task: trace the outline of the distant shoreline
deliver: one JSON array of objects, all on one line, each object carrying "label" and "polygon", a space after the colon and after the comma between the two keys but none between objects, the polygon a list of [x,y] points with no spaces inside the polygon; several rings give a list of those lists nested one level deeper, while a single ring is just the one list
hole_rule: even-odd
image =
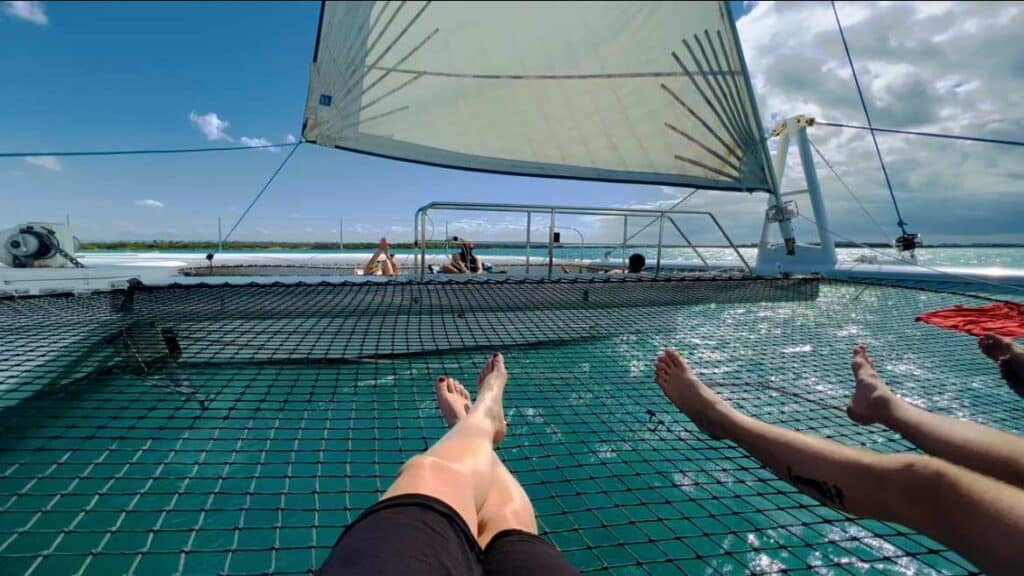
[{"label": "distant shoreline", "polygon": [[[214,241],[156,241],[82,242],[80,249],[84,251],[179,251],[216,250],[219,245]],[[338,243],[324,242],[252,242],[241,241],[224,243],[224,249],[233,251],[246,250],[272,250],[291,251],[300,250],[335,251],[339,249]],[[956,243],[924,245],[923,249],[934,248],[1024,248],[1023,244],[984,243],[968,244]],[[524,248],[523,243],[476,242],[478,248]],[[343,249],[376,249],[377,242],[346,242]],[[395,242],[390,245],[396,249],[407,250],[417,248],[413,242]],[[618,248],[618,244],[586,244],[586,248]],[[427,243],[427,249],[443,248],[446,243],[432,241]],[[863,246],[875,248],[889,248],[889,245],[881,243],[864,243]],[[861,246],[845,242],[840,242],[835,245],[839,248],[856,248]],[[556,246],[562,248],[581,248],[577,243],[561,243]],[[698,245],[699,248],[729,248],[729,245]],[[757,248],[756,243],[736,244],[741,248]],[[531,248],[546,248],[546,243],[531,243]]]}]

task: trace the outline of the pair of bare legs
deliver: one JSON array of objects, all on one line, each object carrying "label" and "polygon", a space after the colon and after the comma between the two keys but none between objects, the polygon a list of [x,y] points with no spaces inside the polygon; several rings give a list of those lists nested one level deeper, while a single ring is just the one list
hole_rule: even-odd
[{"label": "pair of bare legs", "polygon": [[454,508],[474,533],[482,549],[500,531],[512,529],[537,534],[537,525],[533,507],[526,493],[500,459],[493,449],[505,436],[506,428],[502,405],[502,397],[508,376],[502,355],[495,352],[487,361],[479,376],[476,402],[471,402],[469,391],[455,379],[444,375],[435,382],[435,389],[440,410],[451,430],[423,454],[415,456],[404,464],[397,478],[382,497],[384,499],[405,494],[422,494],[439,499]]},{"label": "pair of bare legs", "polygon": [[[461,253],[453,253],[451,256],[451,262],[442,266],[442,272],[448,274],[473,274],[468,265],[463,261]],[[477,272],[474,273],[479,274],[483,272],[482,267],[478,261],[476,263]],[[478,260],[476,256],[471,256],[474,260]]]},{"label": "pair of bare legs", "polygon": [[983,353],[997,363],[998,367],[1003,378],[1018,395],[1024,397],[1024,348],[1016,344],[1011,339],[990,333],[982,336],[978,339],[978,344]]},{"label": "pair of bare legs", "polygon": [[399,273],[399,266],[390,252],[390,248],[386,238],[382,237],[377,248],[369,260],[364,268],[365,274],[370,275],[376,275],[393,276]]},{"label": "pair of bare legs", "polygon": [[668,348],[655,362],[655,379],[672,403],[711,436],[734,441],[775,473],[818,501],[853,515],[900,523],[942,542],[988,572],[1001,575],[1018,572],[1024,564],[1024,488],[1024,438],[977,424],[927,412],[897,397],[881,379],[863,346],[854,349],[853,370],[857,386],[846,412],[852,420],[862,424],[879,423],[898,432],[931,456],[911,454],[883,454],[856,448],[768,424],[738,412],[703,383],[677,351]]}]

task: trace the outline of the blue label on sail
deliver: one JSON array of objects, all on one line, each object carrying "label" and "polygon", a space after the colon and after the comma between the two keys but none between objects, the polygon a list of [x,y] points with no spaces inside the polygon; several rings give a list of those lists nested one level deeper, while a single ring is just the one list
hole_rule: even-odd
[{"label": "blue label on sail", "polygon": [[327,107],[331,106],[332,100],[332,96],[329,94],[321,94],[319,98],[319,104],[322,106],[327,106]]}]

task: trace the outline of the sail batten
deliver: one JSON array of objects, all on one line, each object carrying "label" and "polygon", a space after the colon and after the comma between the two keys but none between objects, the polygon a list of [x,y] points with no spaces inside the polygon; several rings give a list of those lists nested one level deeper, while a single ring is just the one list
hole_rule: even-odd
[{"label": "sail batten", "polygon": [[326,2],[323,7],[305,112],[303,139],[317,144],[432,165],[514,174],[748,191],[771,190],[759,124],[727,8],[719,2]]}]

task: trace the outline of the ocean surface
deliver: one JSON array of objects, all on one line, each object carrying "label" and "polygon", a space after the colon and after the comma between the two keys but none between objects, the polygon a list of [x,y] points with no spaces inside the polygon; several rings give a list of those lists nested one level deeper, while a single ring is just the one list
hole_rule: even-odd
[{"label": "ocean surface", "polygon": [[[936,247],[917,250],[917,263],[928,266],[958,266],[1024,268],[1024,247],[984,247],[954,248]],[[596,247],[562,246],[555,249],[555,257],[573,260],[600,260],[607,254],[611,260],[622,259],[622,251],[616,247]],[[893,249],[839,248],[837,252],[841,263],[851,263],[873,259],[885,262],[896,262],[900,256]],[[738,256],[731,248],[699,248],[700,253],[708,263],[721,264],[740,262]],[[698,258],[690,248],[669,248],[663,250],[662,260],[697,262]],[[281,255],[286,254],[336,254],[340,251],[312,250],[240,250],[239,252]],[[492,248],[480,247],[475,251],[481,255],[524,256],[526,251],[522,248]],[[656,257],[655,248],[641,248],[629,247],[626,256],[633,252],[642,252],[651,262]],[[755,260],[757,248],[738,248],[741,255],[751,263]],[[541,258],[546,257],[546,248],[535,247],[530,250],[531,257]],[[115,254],[124,252],[86,251],[85,255]],[[346,250],[342,253],[369,253],[368,249]],[[410,249],[395,249],[394,253],[403,254],[415,252]],[[441,249],[431,249],[428,253],[441,253]],[[181,250],[176,252],[206,252]],[[225,253],[234,252],[226,249]]]}]

